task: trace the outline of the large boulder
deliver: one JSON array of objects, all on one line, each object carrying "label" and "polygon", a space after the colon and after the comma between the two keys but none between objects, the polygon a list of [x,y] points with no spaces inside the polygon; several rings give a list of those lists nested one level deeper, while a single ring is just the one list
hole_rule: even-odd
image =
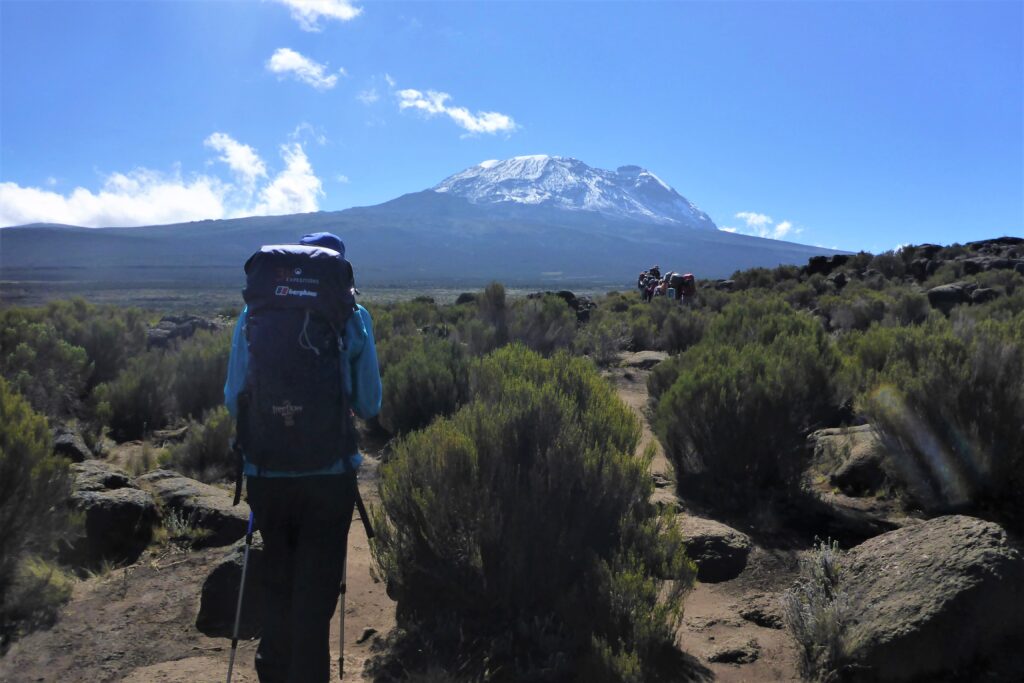
[{"label": "large boulder", "polygon": [[888,480],[886,469],[886,453],[871,425],[860,425],[851,427],[822,429],[811,434],[807,439],[814,451],[813,462],[822,473],[827,475],[830,485],[851,496],[862,496],[877,492]]},{"label": "large boulder", "polygon": [[684,537],[684,541],[688,557],[696,563],[698,570],[697,580],[707,583],[727,581],[737,577],[745,567],[752,545],[748,536],[728,526],[712,520],[685,515],[679,515],[676,519]]},{"label": "large boulder", "polygon": [[959,282],[937,286],[927,291],[927,295],[929,302],[932,307],[947,313],[956,305],[969,302],[971,293],[976,287],[973,283]]},{"label": "large boulder", "polygon": [[82,534],[71,542],[62,552],[63,559],[72,564],[91,565],[107,560],[121,562],[133,562],[152,540],[153,527],[159,522],[159,513],[153,497],[148,493],[132,486],[124,472],[108,464],[94,461],[71,465],[77,483],[69,501],[72,508],[80,513],[84,519]]},{"label": "large boulder", "polygon": [[57,426],[52,431],[53,449],[56,454],[66,457],[73,462],[78,463],[94,458],[94,455],[80,434],[75,430],[65,426]]},{"label": "large boulder", "polygon": [[[196,628],[207,636],[232,638],[245,550],[244,539],[235,543],[219,564],[213,569],[204,582],[201,593],[199,610],[196,620]],[[255,532],[248,562],[239,633],[239,638],[248,639],[259,636],[261,631],[261,613],[263,598],[262,580],[263,568],[263,544],[259,532]]]},{"label": "large boulder", "polygon": [[1024,556],[998,524],[964,516],[945,516],[893,531],[869,540],[849,551],[843,589],[849,596],[853,621],[847,634],[851,648],[853,680],[886,682],[931,680],[965,670],[981,661],[1024,649]]},{"label": "large boulder", "polygon": [[212,321],[193,315],[183,315],[179,316],[166,316],[155,326],[147,331],[147,348],[167,348],[172,342],[189,338],[194,335],[197,330],[217,330],[217,324]]},{"label": "large boulder", "polygon": [[209,534],[201,540],[201,545],[210,546],[227,545],[243,537],[247,529],[249,510],[247,504],[232,505],[232,494],[226,490],[194,480],[172,471],[159,469],[142,476],[135,480],[139,485],[153,493],[165,509],[175,511],[186,519],[192,527],[208,530]]}]

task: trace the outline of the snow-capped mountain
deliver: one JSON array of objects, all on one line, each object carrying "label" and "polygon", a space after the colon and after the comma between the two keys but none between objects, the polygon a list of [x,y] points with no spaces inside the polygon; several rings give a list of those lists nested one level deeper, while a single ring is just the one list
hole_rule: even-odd
[{"label": "snow-capped mountain", "polygon": [[475,204],[511,203],[549,207],[577,211],[593,211],[609,216],[682,226],[702,230],[718,230],[712,220],[692,203],[651,172],[638,166],[623,166],[614,171],[594,168],[574,158],[543,155],[531,155],[502,160],[489,160],[451,176],[432,188],[434,192],[461,197]]}]

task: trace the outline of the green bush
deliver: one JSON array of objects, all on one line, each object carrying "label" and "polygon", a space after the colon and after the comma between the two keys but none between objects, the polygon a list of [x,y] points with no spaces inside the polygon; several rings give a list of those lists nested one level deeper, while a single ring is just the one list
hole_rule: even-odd
[{"label": "green bush", "polygon": [[13,390],[6,380],[0,377],[0,639],[9,632],[19,615],[12,597],[12,589],[27,554],[45,554],[53,550],[54,544],[68,532],[69,520],[66,502],[72,489],[67,461],[52,454],[47,419],[33,411],[27,401]]},{"label": "green bush", "polygon": [[600,366],[608,366],[617,359],[619,353],[628,347],[630,340],[629,328],[625,321],[617,316],[604,316],[599,318],[592,320],[581,328],[574,342],[574,348],[577,353],[589,356]]},{"label": "green bush", "polygon": [[374,557],[398,605],[399,625],[411,634],[420,634],[444,666],[460,665],[475,680],[661,680],[655,662],[672,648],[683,592],[691,583],[695,571],[684,555],[680,537],[670,517],[659,516],[648,500],[652,487],[647,470],[649,460],[633,456],[640,434],[638,421],[588,363],[561,353],[548,360],[518,345],[501,349],[474,366],[474,400],[451,417],[405,437],[381,472],[381,507],[374,512],[378,537]]},{"label": "green bush", "polygon": [[56,619],[59,609],[70,599],[75,580],[73,576],[57,565],[34,555],[29,555],[21,559],[16,568],[14,579],[4,601],[0,603],[0,656],[4,651],[8,643],[22,633],[52,625]]},{"label": "green bush", "polygon": [[884,442],[913,498],[929,512],[964,510],[995,517],[1019,527],[1024,521],[1024,377],[1024,314],[1007,321],[988,321],[957,326],[941,317],[929,320],[928,324],[871,334],[853,347],[865,369],[858,382],[863,389],[857,406],[879,429]]},{"label": "green bush", "polygon": [[237,464],[235,455],[229,446],[234,433],[234,421],[224,406],[220,406],[209,411],[202,422],[191,421],[185,440],[170,449],[170,466],[189,477],[210,483],[227,480],[234,477]]},{"label": "green bush", "polygon": [[577,314],[568,306],[564,300],[555,295],[546,294],[542,297],[517,301],[510,312],[509,337],[544,355],[549,355],[557,350],[569,348],[573,343],[577,329]]},{"label": "green bush", "polygon": [[110,427],[115,438],[120,440],[141,439],[147,432],[164,427],[171,421],[175,412],[173,389],[175,378],[175,365],[169,353],[161,350],[151,350],[130,360],[126,368],[112,381],[99,385],[94,392],[97,418]]},{"label": "green bush", "polygon": [[698,500],[704,500],[727,512],[743,512],[752,501],[785,502],[800,496],[800,479],[807,461],[806,434],[833,421],[837,410],[833,376],[839,364],[829,339],[811,316],[795,312],[781,300],[741,298],[729,306],[711,323],[702,342],[655,369],[649,380],[649,389],[656,402],[654,427],[676,469],[680,493]]},{"label": "green bush", "polygon": [[850,644],[846,633],[854,618],[849,599],[843,590],[842,581],[845,570],[843,554],[836,542],[818,542],[808,557],[801,559],[801,572],[796,584],[784,594],[782,602],[784,621],[799,648],[799,663],[801,676],[808,681],[842,681],[841,673],[850,665]]},{"label": "green bush", "polygon": [[223,390],[231,344],[231,330],[226,329],[215,332],[199,331],[194,336],[180,344],[170,355],[168,359],[173,366],[170,388],[173,399],[173,416],[198,419],[207,411],[223,403],[224,397]]},{"label": "green bush", "polygon": [[23,309],[11,309],[0,313],[0,375],[6,378],[18,392],[27,398],[34,409],[48,416],[59,417],[75,414],[79,408],[91,371],[86,352],[62,338],[50,321],[38,320]]},{"label": "green bush", "polygon": [[407,351],[399,359],[388,362],[382,378],[383,392],[380,422],[391,434],[405,433],[424,427],[438,416],[452,414],[468,397],[468,362],[463,347],[452,342],[432,337],[408,337]]}]

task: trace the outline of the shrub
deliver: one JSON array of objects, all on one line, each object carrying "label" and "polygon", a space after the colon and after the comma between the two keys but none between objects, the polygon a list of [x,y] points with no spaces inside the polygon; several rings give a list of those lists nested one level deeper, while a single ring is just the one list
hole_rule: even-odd
[{"label": "shrub", "polygon": [[809,315],[796,313],[780,300],[741,299],[730,305],[711,324],[702,342],[654,370],[649,381],[650,392],[657,400],[654,427],[676,469],[679,491],[695,499],[703,499],[727,511],[743,512],[754,499],[781,502],[799,497],[800,478],[807,461],[806,434],[832,421],[837,411],[832,377],[837,367],[837,357],[821,327]]},{"label": "shrub", "polygon": [[187,435],[183,442],[170,449],[170,464],[172,468],[192,478],[209,483],[230,479],[234,476],[237,464],[235,455],[230,446],[231,439],[234,433],[234,421],[224,406],[220,406],[208,412],[202,422],[191,422]]},{"label": "shrub", "polygon": [[[1024,362],[1024,315],[1005,322],[987,321],[958,328],[940,317],[923,326],[894,330],[875,342],[871,369],[860,383],[866,388],[857,405],[878,429],[913,498],[929,511],[967,510],[998,518],[1018,527],[1024,523]],[[864,357],[867,340],[857,350]],[[884,365],[879,361],[885,350]]]},{"label": "shrub", "polygon": [[25,310],[13,309],[0,313],[0,375],[6,378],[30,403],[34,409],[48,416],[59,417],[73,414],[78,410],[91,370],[86,352],[63,339],[51,322],[43,320],[35,321]]},{"label": "shrub", "polygon": [[18,616],[10,594],[27,553],[44,554],[52,550],[56,541],[68,532],[69,523],[66,502],[72,488],[67,461],[52,454],[48,427],[46,419],[33,411],[25,399],[13,391],[7,381],[0,377],[0,621],[0,629],[6,632],[10,622]]},{"label": "shrub", "polygon": [[112,381],[99,385],[94,392],[97,417],[110,426],[115,437],[121,440],[140,439],[149,431],[167,426],[175,412],[173,392],[175,366],[173,360],[167,352],[160,350],[152,350],[132,359],[124,370]]},{"label": "shrub", "polygon": [[577,335],[574,344],[574,349],[578,353],[590,356],[598,365],[603,366],[611,365],[617,359],[620,352],[629,346],[630,340],[629,328],[625,321],[616,316],[605,316],[591,321],[582,328]]},{"label": "shrub", "polygon": [[802,558],[800,577],[794,586],[784,594],[782,601],[784,621],[799,648],[801,676],[806,680],[821,681],[837,681],[848,662],[850,649],[845,635],[853,616],[848,598],[842,589],[843,557],[837,542],[817,542],[809,557]]},{"label": "shrub", "polygon": [[10,640],[22,633],[53,624],[60,608],[71,596],[75,578],[55,564],[34,555],[30,555],[21,559],[17,566],[14,579],[4,602],[0,603],[0,655]]},{"label": "shrub", "polygon": [[172,364],[170,390],[173,400],[173,416],[198,419],[207,411],[224,402],[223,390],[231,344],[231,330],[222,330],[215,332],[199,331],[170,354],[168,360]]},{"label": "shrub", "polygon": [[509,326],[509,338],[522,343],[529,348],[546,355],[571,346],[576,335],[577,319],[575,312],[558,296],[547,294],[540,298],[517,301],[513,309]]},{"label": "shrub", "polygon": [[399,360],[389,362],[383,375],[383,394],[380,423],[392,434],[404,433],[425,427],[437,416],[450,414],[468,399],[468,364],[465,351],[461,346],[452,342],[431,337],[410,338],[407,352]]},{"label": "shrub", "polygon": [[[647,459],[632,456],[639,437],[639,423],[586,361],[558,353],[549,361],[517,344],[497,351],[474,366],[474,399],[453,416],[405,437],[381,472],[381,507],[375,511],[378,540],[374,550],[376,562],[398,604],[399,624],[413,634],[429,634],[428,643],[444,665],[458,665],[502,680],[659,680],[653,662],[671,647],[683,591],[693,580],[693,567],[684,556],[679,534],[670,517],[659,517],[648,500],[651,490]],[[665,588],[661,579],[675,580]]]}]

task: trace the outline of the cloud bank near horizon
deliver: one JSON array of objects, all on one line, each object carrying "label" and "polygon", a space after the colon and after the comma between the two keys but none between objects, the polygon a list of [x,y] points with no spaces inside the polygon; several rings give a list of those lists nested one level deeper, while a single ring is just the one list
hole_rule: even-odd
[{"label": "cloud bank near horizon", "polygon": [[204,174],[183,175],[178,167],[168,173],[142,168],[123,173],[115,172],[106,176],[97,191],[78,186],[66,194],[37,187],[25,187],[13,182],[0,182],[0,227],[37,223],[56,223],[86,227],[130,227],[249,216],[294,214],[318,211],[320,199],[324,194],[322,181],[316,174],[300,142],[293,141],[279,146],[283,167],[271,179],[263,160],[252,147],[239,142],[224,132],[215,132],[204,141],[204,145],[219,153],[217,159],[226,165],[235,177],[232,183],[215,176]]}]

